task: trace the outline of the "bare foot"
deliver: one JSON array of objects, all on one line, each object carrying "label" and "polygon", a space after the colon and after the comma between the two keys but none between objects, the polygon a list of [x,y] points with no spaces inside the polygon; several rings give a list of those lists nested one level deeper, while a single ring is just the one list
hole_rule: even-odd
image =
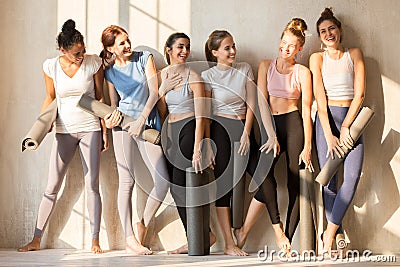
[{"label": "bare foot", "polygon": [[97,254],[102,254],[103,252],[103,251],[100,246],[99,243],[99,238],[93,238],[92,241],[92,247],[91,249],[92,253]]},{"label": "bare foot", "polygon": [[331,257],[332,251],[332,249],[333,237],[329,237],[327,233],[325,231],[322,235],[323,245],[323,251],[327,253],[324,253],[324,257]]},{"label": "bare foot", "polygon": [[146,247],[145,247],[142,245],[132,236],[133,237],[128,237],[126,240],[126,252],[130,254],[137,255],[148,255],[152,254],[152,251]]},{"label": "bare foot", "polygon": [[32,241],[26,245],[17,249],[18,252],[37,251],[40,250],[40,237],[34,237]]},{"label": "bare foot", "polygon": [[210,231],[209,234],[210,238],[209,236],[210,240],[210,248],[214,243],[215,245],[216,239],[216,238],[215,234],[212,234],[214,233]]},{"label": "bare foot", "polygon": [[289,240],[286,236],[283,230],[283,225],[281,221],[279,224],[275,225],[273,225],[274,231],[275,233],[276,243],[280,250],[285,252],[288,257],[290,254],[291,249],[291,245]]},{"label": "bare foot", "polygon": [[[177,249],[170,251],[166,252],[169,254],[187,254],[188,252],[188,245],[186,242],[186,244],[182,246]],[[215,244],[215,241],[214,242]]]},{"label": "bare foot", "polygon": [[243,248],[244,245],[247,239],[247,235],[243,232],[242,228],[238,228],[240,229],[235,229],[234,231],[234,235],[237,241],[237,247],[242,248]]},{"label": "bare foot", "polygon": [[336,247],[338,255],[339,258],[342,259],[346,258],[347,249],[347,245],[345,237],[343,233],[341,233],[336,235]]},{"label": "bare foot", "polygon": [[224,254],[234,256],[248,256],[249,254],[244,251],[236,246],[231,246],[233,247],[225,247],[224,252]]},{"label": "bare foot", "polygon": [[145,226],[142,221],[140,221],[136,223],[137,235],[137,239],[140,244],[144,245],[144,244],[146,237],[148,227]]}]

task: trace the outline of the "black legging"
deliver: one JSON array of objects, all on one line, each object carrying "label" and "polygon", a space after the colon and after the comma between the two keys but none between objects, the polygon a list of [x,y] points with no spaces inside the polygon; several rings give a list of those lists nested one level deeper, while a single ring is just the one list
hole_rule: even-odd
[{"label": "black legging", "polygon": [[299,111],[294,111],[289,113],[274,116],[278,141],[280,145],[280,154],[275,158],[267,177],[254,197],[257,200],[266,204],[271,220],[272,224],[276,224],[280,222],[280,216],[278,207],[277,192],[277,184],[274,175],[275,166],[282,153],[286,151],[287,173],[287,186],[289,198],[286,220],[285,234],[291,242],[300,218],[299,205],[300,182],[299,173],[300,166],[298,165],[299,156],[303,148],[304,140],[304,135],[302,119]]},{"label": "black legging", "polygon": [[[217,193],[216,207],[230,207],[232,194],[233,182],[233,161],[232,146],[234,142],[239,142],[244,129],[245,120],[238,120],[215,116],[211,124],[211,138],[214,142],[217,148],[217,152],[215,158],[216,165],[214,167],[214,173],[216,181]],[[250,138],[250,156],[249,163],[246,170],[252,175],[257,164],[257,159],[258,157],[257,152],[258,150],[253,131],[251,131]]]},{"label": "black legging", "polygon": [[167,146],[164,150],[168,160],[168,169],[171,180],[171,185],[170,190],[175,202],[180,217],[186,232],[187,232],[186,198],[186,168],[191,167],[192,165],[192,159],[195,137],[196,120],[192,117],[183,120],[171,123],[171,122],[168,123]]}]

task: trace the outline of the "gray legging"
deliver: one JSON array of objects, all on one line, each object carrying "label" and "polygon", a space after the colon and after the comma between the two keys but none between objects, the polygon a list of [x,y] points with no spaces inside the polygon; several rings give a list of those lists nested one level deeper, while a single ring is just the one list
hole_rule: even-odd
[{"label": "gray legging", "polygon": [[[342,220],[353,198],[360,178],[362,168],[364,151],[364,145],[363,136],[361,136],[344,160],[344,170],[343,183],[338,191],[337,188],[337,174],[331,179],[327,186],[324,186],[323,190],[324,204],[327,220],[337,225],[341,225]],[[328,113],[330,126],[334,135],[339,138],[341,125],[348,111],[348,107],[328,106]],[[316,118],[316,139],[317,151],[320,167],[321,169],[327,161],[327,145],[322,128],[318,116]],[[341,226],[338,232],[342,231]]]},{"label": "gray legging", "polygon": [[158,209],[166,195],[169,187],[169,178],[166,161],[161,146],[155,145],[140,138],[133,138],[125,131],[118,127],[113,128],[113,138],[114,150],[119,177],[118,202],[118,207],[123,229],[126,237],[133,236],[132,217],[132,193],[135,182],[134,170],[134,166],[136,159],[139,155],[135,155],[134,150],[135,143],[136,143],[141,156],[153,178],[154,186],[149,195],[143,215],[143,222],[146,227]]},{"label": "gray legging", "polygon": [[94,239],[99,237],[102,207],[101,198],[99,192],[99,178],[100,156],[102,140],[100,130],[93,132],[84,132],[68,134],[56,133],[53,145],[49,165],[49,173],[47,186],[44,195],[40,204],[34,236],[41,237],[56,203],[57,196],[65,176],[68,166],[74,155],[77,147],[79,148],[85,180],[85,185],[87,193],[87,204],[89,215],[92,235]]}]

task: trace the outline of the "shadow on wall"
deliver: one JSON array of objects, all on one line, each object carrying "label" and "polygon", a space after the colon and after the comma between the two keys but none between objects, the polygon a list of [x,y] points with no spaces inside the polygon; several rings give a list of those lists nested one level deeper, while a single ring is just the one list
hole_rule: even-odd
[{"label": "shadow on wall", "polygon": [[[381,250],[393,251],[394,248],[383,248],[381,244],[375,244],[376,236],[379,236],[385,240],[392,241],[387,244],[399,244],[400,237],[386,230],[384,226],[399,207],[398,203],[400,202],[398,187],[390,163],[394,156],[400,145],[400,134],[392,128],[382,142],[383,132],[385,120],[385,107],[382,82],[378,62],[371,58],[366,57],[365,61],[367,81],[366,86],[366,96],[364,105],[372,108],[376,112],[373,120],[364,133],[365,141],[365,147],[363,171],[357,191],[353,202],[354,206],[354,212],[349,212],[344,224],[346,230],[346,225],[351,225],[352,230],[348,232],[353,247],[363,249],[371,249],[374,253],[385,252]],[[379,216],[372,216],[375,214],[379,214]]]}]

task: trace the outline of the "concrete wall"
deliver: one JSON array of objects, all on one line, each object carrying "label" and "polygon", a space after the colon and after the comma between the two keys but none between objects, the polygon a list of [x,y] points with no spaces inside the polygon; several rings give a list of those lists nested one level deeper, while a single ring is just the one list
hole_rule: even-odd
[{"label": "concrete wall", "polygon": [[[0,68],[1,87],[0,92],[0,139],[5,141],[0,150],[0,248],[15,248],[30,240],[34,229],[38,205],[46,185],[49,154],[54,133],[49,135],[38,150],[21,153],[21,141],[36,117],[45,94],[41,65],[45,58],[57,56],[55,38],[65,20],[72,17],[77,23],[77,27],[85,36],[88,53],[97,53],[101,50],[100,37],[101,31],[110,24],[119,24],[129,30],[134,46],[145,46],[153,48],[159,65],[164,41],[169,34],[176,31],[183,31],[189,34],[192,40],[192,60],[204,60],[203,47],[209,33],[215,29],[227,29],[232,33],[237,44],[239,61],[248,61],[256,74],[258,62],[265,58],[275,57],[281,32],[288,21],[293,17],[301,17],[308,23],[311,35],[307,38],[305,48],[298,57],[299,62],[308,65],[309,55],[320,47],[315,28],[315,22],[325,6],[333,6],[335,13],[344,25],[344,46],[360,46],[364,52],[367,75],[367,93],[365,104],[373,108],[376,113],[374,120],[365,133],[366,147],[363,174],[354,200],[344,220],[344,225],[354,249],[369,249],[376,253],[399,252],[400,242],[399,176],[400,170],[399,136],[400,124],[394,117],[399,112],[400,86],[400,74],[398,45],[400,36],[396,27],[400,22],[398,15],[400,2],[396,0],[356,0],[352,1],[304,0],[300,2],[285,0],[276,1],[254,0],[189,1],[133,0],[0,0],[0,57],[3,63]],[[79,156],[77,155],[71,165],[43,241],[43,247],[56,248],[68,247],[89,249],[90,245],[90,232]],[[103,214],[101,240],[104,249],[122,249],[125,244],[116,204],[118,181],[112,148],[111,149],[102,155],[101,192],[103,199]],[[151,224],[148,241],[154,250],[172,249],[184,243],[183,229],[175,208],[169,205],[172,201],[169,196]],[[264,212],[251,233],[245,248],[249,251],[256,251],[266,245],[276,247],[268,215]],[[278,182],[281,212],[284,220],[286,198],[284,172],[281,163]],[[137,171],[140,186],[146,191],[152,186],[148,172],[142,162],[138,162]],[[140,188],[132,199],[139,215],[143,211],[146,195]],[[212,249],[217,251],[223,248],[222,236]],[[214,213],[211,224],[212,229],[219,234]],[[299,238],[297,233],[294,239],[294,247],[298,249]],[[246,197],[247,204],[251,196]]]}]

